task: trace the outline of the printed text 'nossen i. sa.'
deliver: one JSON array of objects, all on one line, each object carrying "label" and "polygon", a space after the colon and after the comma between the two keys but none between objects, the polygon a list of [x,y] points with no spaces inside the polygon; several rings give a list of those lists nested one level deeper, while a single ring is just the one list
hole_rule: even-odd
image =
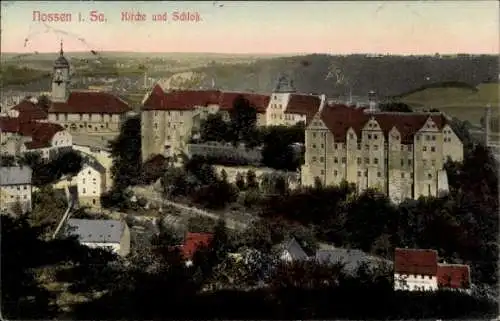
[{"label": "printed text 'nossen i. sa.'", "polygon": [[[203,20],[200,13],[196,11],[178,11],[157,13],[148,15],[148,14],[138,11],[123,11],[118,14],[117,20],[125,22],[134,22],[155,21],[161,22],[163,21],[186,22],[198,22]],[[48,13],[35,10],[32,13],[32,20],[36,22],[59,22],[63,23],[72,22],[107,22],[108,20],[107,15],[97,10],[92,10],[87,13],[77,12],[79,13]]]}]

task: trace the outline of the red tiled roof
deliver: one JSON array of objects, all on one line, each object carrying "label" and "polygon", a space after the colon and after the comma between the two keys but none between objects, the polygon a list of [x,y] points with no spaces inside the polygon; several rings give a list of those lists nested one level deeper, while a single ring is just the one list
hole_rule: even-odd
[{"label": "red tiled roof", "polygon": [[178,90],[165,93],[158,84],[156,85],[144,103],[143,110],[192,110],[194,107],[199,106],[218,105],[221,110],[231,110],[235,98],[241,95],[246,99],[254,106],[255,106],[258,112],[264,112],[269,104],[270,96],[250,93],[224,92],[213,90]]},{"label": "red tiled roof", "polygon": [[18,118],[22,119],[24,121],[39,120],[43,120],[48,118],[48,113],[39,106],[29,101],[25,100],[23,100],[23,101],[11,109],[15,110],[19,112],[19,114]]},{"label": "red tiled roof", "polygon": [[235,99],[239,96],[241,96],[245,99],[249,101],[251,105],[255,107],[258,113],[264,113],[269,105],[270,97],[269,95],[265,95],[252,93],[225,92],[224,92],[221,95],[219,105],[221,110],[231,110],[233,107],[233,103]]},{"label": "red tiled roof", "polygon": [[187,232],[182,249],[183,256],[187,259],[191,259],[197,250],[203,247],[209,246],[214,236],[210,233],[193,233]]},{"label": "red tiled roof", "polygon": [[427,275],[432,276],[436,276],[437,270],[437,262],[438,258],[437,251],[433,250],[425,249],[408,249],[396,248],[395,251],[394,268],[394,272],[400,274]]},{"label": "red tiled roof", "polygon": [[115,114],[119,114],[127,112],[132,110],[127,103],[122,100],[118,97],[110,93],[100,92],[80,91],[82,92],[71,92],[66,103],[52,103],[48,113],[92,113]]},{"label": "red tiled roof", "polygon": [[58,124],[41,122],[25,122],[21,121],[17,118],[0,117],[0,128],[2,132],[16,133],[22,136],[31,137],[33,141],[25,143],[25,146],[29,149],[33,149],[50,147],[51,140],[56,133],[65,129]]},{"label": "red tiled roof", "polygon": [[454,288],[456,289],[461,288],[470,288],[470,268],[468,265],[456,264],[438,264],[437,271],[437,278],[439,287],[450,288]]},{"label": "red tiled roof", "polygon": [[389,112],[367,113],[361,108],[356,108],[335,104],[324,108],[321,112],[321,119],[332,133],[336,141],[345,141],[347,130],[352,127],[356,134],[360,137],[361,131],[367,122],[373,117],[379,124],[386,138],[394,126],[401,134],[401,142],[406,144],[413,142],[414,133],[421,129],[429,117],[435,122],[438,129],[442,129],[446,122],[444,115],[413,113],[393,113]]}]

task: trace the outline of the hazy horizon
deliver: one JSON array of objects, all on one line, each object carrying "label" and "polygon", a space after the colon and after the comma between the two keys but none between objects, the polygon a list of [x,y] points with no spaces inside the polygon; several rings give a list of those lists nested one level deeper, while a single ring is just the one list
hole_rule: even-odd
[{"label": "hazy horizon", "polygon": [[[2,4],[2,28],[1,47],[3,53],[56,53],[59,49],[59,41],[63,39],[65,52],[83,52],[92,50],[104,52],[157,53],[203,53],[245,55],[296,55],[315,54],[345,55],[354,54],[431,55],[438,53],[443,55],[454,54],[498,54],[500,50],[499,38],[500,22],[497,1],[467,1],[348,1],[316,2],[312,1],[296,2],[233,2],[229,1],[179,2],[106,2],[91,1],[69,2],[14,1]],[[170,15],[176,11],[197,13],[203,19],[199,22],[151,21],[151,15],[166,12]],[[33,21],[33,10],[45,13],[72,13],[72,22],[47,22],[48,28],[43,22]],[[146,22],[131,22],[121,21],[121,12],[143,12],[148,17]],[[86,20],[93,9],[105,14],[106,22],[78,22],[79,12]]]}]

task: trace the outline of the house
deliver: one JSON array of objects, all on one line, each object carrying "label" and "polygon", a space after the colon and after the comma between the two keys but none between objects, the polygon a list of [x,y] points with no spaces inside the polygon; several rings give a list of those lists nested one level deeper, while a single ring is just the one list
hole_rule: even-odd
[{"label": "house", "polygon": [[411,249],[395,248],[394,269],[394,289],[397,290],[422,291],[433,291],[438,289],[437,274],[437,266],[438,254],[436,250],[422,249]]},{"label": "house", "polygon": [[[32,177],[32,172],[31,168],[25,166],[23,167],[0,167],[0,213],[12,213],[18,210],[22,211],[23,213],[31,211],[32,205],[32,187],[31,183]],[[19,208],[15,208],[18,206],[19,204]]]},{"label": "house", "polygon": [[470,268],[468,265],[460,264],[455,264],[439,263],[438,266],[437,272],[438,288],[442,289],[446,289],[463,290],[466,292],[470,292],[471,286],[471,279]]},{"label": "house", "polygon": [[77,236],[80,243],[91,248],[99,248],[108,249],[121,256],[126,256],[130,251],[130,233],[128,225],[124,221],[110,220],[100,220],[78,219],[68,219],[66,233]]},{"label": "house", "polygon": [[325,186],[339,185],[343,180],[357,185],[359,193],[371,187],[385,194],[395,203],[422,196],[435,196],[447,191],[448,187],[444,165],[449,156],[453,161],[461,161],[463,157],[463,144],[451,127],[447,118],[442,113],[415,113],[382,112],[374,108],[359,108],[342,105],[323,105],[311,121],[306,124],[305,143],[305,163],[301,169],[301,181],[303,185],[311,186],[318,182]]},{"label": "house", "polygon": [[85,157],[85,163],[80,171],[76,176],[76,182],[78,193],[78,202],[80,206],[88,206],[94,208],[100,208],[101,204],[100,200],[101,196],[106,190],[106,170],[100,163],[89,157]]},{"label": "house", "polygon": [[345,273],[352,274],[356,273],[357,269],[364,264],[370,269],[373,270],[385,265],[392,265],[393,262],[369,255],[361,250],[340,248],[334,248],[332,249],[319,249],[316,253],[315,258],[317,263],[323,265],[328,265],[343,264]]},{"label": "house", "polygon": [[72,136],[60,125],[53,123],[27,120],[17,117],[17,112],[13,112],[7,117],[0,117],[0,130],[1,134],[0,143],[0,153],[6,155],[20,155],[26,153],[39,153],[42,159],[49,160],[62,151],[66,151],[72,149]]},{"label": "house", "polygon": [[470,268],[468,265],[456,264],[438,263],[438,256],[437,251],[428,249],[406,249],[396,248],[395,252],[394,271],[394,286],[395,290],[423,291],[434,291],[440,289],[445,289],[462,290],[466,292],[470,292],[471,286]]},{"label": "house", "polygon": [[193,263],[193,259],[196,252],[200,249],[205,247],[209,247],[213,239],[213,234],[209,233],[195,233],[187,232],[185,236],[184,241],[181,247],[181,252],[183,256],[186,261],[186,266],[191,266]]},{"label": "house", "polygon": [[292,262],[300,261],[304,261],[309,258],[307,254],[303,249],[296,239],[292,237],[288,240],[277,245],[275,250],[280,260],[291,263]]},{"label": "house", "polygon": [[25,99],[19,103],[11,108],[9,112],[16,112],[18,118],[27,121],[38,121],[42,122],[47,121],[48,117],[48,112],[33,99],[27,100],[29,99]]},{"label": "house", "polygon": [[62,43],[61,44],[59,56],[54,63],[54,72],[52,82],[51,100],[48,112],[48,120],[59,124],[72,133],[99,134],[97,135],[108,134],[117,135],[120,129],[121,123],[125,120],[127,112],[132,111],[128,104],[118,97],[106,92],[84,91],[70,91],[69,87],[70,83],[70,65],[64,54]]}]

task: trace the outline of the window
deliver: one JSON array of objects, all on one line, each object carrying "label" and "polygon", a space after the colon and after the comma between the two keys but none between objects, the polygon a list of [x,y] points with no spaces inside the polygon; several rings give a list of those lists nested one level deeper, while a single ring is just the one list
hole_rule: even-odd
[{"label": "window", "polygon": [[405,178],[405,173],[403,172],[401,172],[401,178]]},{"label": "window", "polygon": [[338,163],[338,158],[336,157],[334,157],[334,163]]},{"label": "window", "polygon": [[381,178],[379,177],[381,177],[381,172],[377,172],[377,177]]},{"label": "window", "polygon": [[400,147],[401,151],[404,151],[405,148],[404,147],[406,146],[402,145]]},{"label": "window", "polygon": [[17,186],[17,190],[20,191],[20,186]]},{"label": "window", "polygon": [[428,179],[432,179],[432,175],[430,172],[428,175]]},{"label": "window", "polygon": [[316,138],[316,132],[313,132],[312,135],[313,138]]},{"label": "window", "polygon": [[338,176],[338,171],[336,170],[334,170],[334,176]]},{"label": "window", "polygon": [[430,148],[431,152],[435,152],[435,147],[433,146]]},{"label": "window", "polygon": [[400,162],[401,166],[404,166],[404,159],[401,159]]},{"label": "window", "polygon": [[412,150],[412,145],[408,145],[407,148],[407,149],[410,153]]},{"label": "window", "polygon": [[432,141],[435,141],[436,140],[436,136],[434,135],[431,136]]},{"label": "window", "polygon": [[357,145],[357,149],[360,150],[361,150],[361,145],[359,142]]},{"label": "window", "polygon": [[313,162],[316,162],[317,159],[316,156],[313,156],[312,159]]},{"label": "window", "polygon": [[425,159],[423,160],[422,161],[424,166],[428,165],[427,164],[427,160]]},{"label": "window", "polygon": [[435,166],[436,162],[434,159],[432,160],[431,161],[432,166]]},{"label": "window", "polygon": [[349,139],[353,139],[354,137],[355,136],[351,133],[350,135],[349,133]]},{"label": "window", "polygon": [[372,135],[370,134],[367,135],[369,140],[372,139]]},{"label": "window", "polygon": [[324,161],[324,157],[320,157],[320,162],[323,163]]},{"label": "window", "polygon": [[365,164],[370,164],[370,162],[369,158],[365,158]]},{"label": "window", "polygon": [[25,196],[22,198],[27,199],[27,195],[23,195]]},{"label": "window", "polygon": [[373,145],[374,152],[375,151],[379,150],[378,149],[378,145]]},{"label": "window", "polygon": [[321,144],[321,148],[323,149],[324,148],[324,144]]},{"label": "window", "polygon": [[83,189],[83,193],[86,193],[86,189],[84,187]]},{"label": "window", "polygon": [[358,171],[357,173],[359,178],[360,177],[363,175],[361,175],[361,171]]},{"label": "window", "polygon": [[27,186],[24,186],[24,190],[27,190]]},{"label": "window", "polygon": [[378,135],[375,134],[374,137],[375,141],[376,140],[378,139]]},{"label": "window", "polygon": [[83,178],[83,184],[85,184],[85,178]]},{"label": "window", "polygon": [[326,173],[324,172],[326,171],[322,170],[320,171],[321,175],[324,175]]},{"label": "window", "polygon": [[408,166],[411,166],[412,164],[412,160],[410,159],[408,159]]},{"label": "window", "polygon": [[334,149],[337,150],[338,148],[338,144],[334,144]]},{"label": "window", "polygon": [[368,171],[365,171],[364,176],[367,177],[368,175]]},{"label": "window", "polygon": [[365,145],[365,150],[369,150],[369,145]]},{"label": "window", "polygon": [[154,125],[155,129],[158,129],[158,124],[156,122]]},{"label": "window", "polygon": [[183,112],[181,111],[180,110],[179,114],[182,118],[183,115]]},{"label": "window", "polygon": [[431,140],[430,139],[430,136],[429,135],[425,135],[426,142],[427,141]]},{"label": "window", "polygon": [[357,160],[357,164],[360,165],[361,163],[361,158],[358,157]]},{"label": "window", "polygon": [[346,162],[346,157],[342,157],[342,164],[345,164]]},{"label": "window", "polygon": [[374,158],[374,164],[378,164],[378,158]]},{"label": "window", "polygon": [[97,200],[93,199],[92,200],[93,205],[96,205],[96,201]]},{"label": "window", "polygon": [[427,146],[423,146],[422,150],[425,151],[427,151]]},{"label": "window", "polygon": [[312,148],[316,149],[314,148],[316,148],[316,144],[312,144]]}]

